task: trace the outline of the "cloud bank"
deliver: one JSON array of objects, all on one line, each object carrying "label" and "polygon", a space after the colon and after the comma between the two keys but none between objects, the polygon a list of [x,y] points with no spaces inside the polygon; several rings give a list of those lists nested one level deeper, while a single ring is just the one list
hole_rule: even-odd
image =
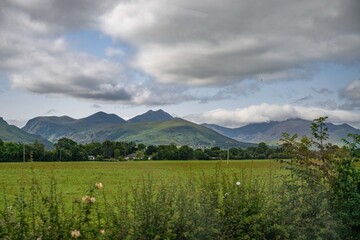
[{"label": "cloud bank", "polygon": [[199,123],[210,123],[230,127],[238,127],[246,125],[250,123],[257,123],[273,121],[282,121],[293,118],[300,118],[311,121],[322,116],[327,116],[329,117],[328,121],[334,123],[342,123],[346,122],[355,126],[359,127],[360,119],[360,114],[342,110],[328,110],[320,108],[288,105],[276,105],[264,103],[259,105],[254,105],[244,108],[239,108],[234,110],[218,109],[199,114],[195,114],[186,116],[183,118]]}]

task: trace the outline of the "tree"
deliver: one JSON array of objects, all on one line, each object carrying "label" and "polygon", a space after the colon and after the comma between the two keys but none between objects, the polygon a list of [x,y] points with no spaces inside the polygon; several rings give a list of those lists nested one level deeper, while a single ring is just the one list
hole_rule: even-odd
[{"label": "tree", "polygon": [[193,158],[193,154],[194,150],[193,149],[186,145],[182,146],[181,146],[178,151],[178,156],[180,160],[192,160]]},{"label": "tree", "polygon": [[114,151],[114,158],[119,160],[122,156],[121,153],[120,149],[116,148]]},{"label": "tree", "polygon": [[137,150],[140,151],[142,151],[146,149],[146,145],[141,143],[140,142],[137,146]]},{"label": "tree", "polygon": [[111,140],[107,140],[102,143],[102,156],[106,159],[108,159],[114,157],[114,150],[115,146],[114,142],[110,141]]},{"label": "tree", "polygon": [[86,160],[87,158],[86,154],[84,149],[71,139],[67,138],[60,138],[56,144],[55,143],[56,150],[59,154],[59,160],[62,161],[72,161]]},{"label": "tree", "polygon": [[346,149],[349,151],[353,159],[354,158],[355,158],[357,151],[360,147],[360,135],[358,134],[354,134],[350,133],[347,135],[351,140],[349,141],[344,138],[342,140],[345,144]]},{"label": "tree", "polygon": [[71,139],[67,138],[64,137],[64,138],[59,139],[57,143],[54,144],[57,150],[58,149],[65,149],[70,150],[72,147],[77,145],[77,143]]},{"label": "tree", "polygon": [[5,142],[1,148],[2,152],[1,150],[2,156],[1,161],[5,162],[9,162],[22,161],[22,144],[19,144],[11,142]]},{"label": "tree", "polygon": [[157,154],[158,148],[157,146],[150,145],[146,148],[145,153],[146,155],[151,156],[155,154],[156,152]]},{"label": "tree", "polygon": [[208,155],[201,149],[196,149],[194,152],[194,159],[199,160],[206,160],[210,159],[209,155]]},{"label": "tree", "polygon": [[313,138],[313,143],[319,150],[320,155],[320,159],[323,161],[325,161],[325,151],[324,153],[325,147],[325,142],[328,138],[329,136],[325,121],[326,121],[328,117],[326,116],[324,117],[320,117],[316,119],[314,119],[312,124],[311,125],[311,129]]},{"label": "tree", "polygon": [[31,153],[32,151],[32,156],[34,161],[43,161],[45,156],[45,146],[37,141],[36,139],[35,141],[31,146],[30,144]]},{"label": "tree", "polygon": [[91,142],[93,143],[85,144],[84,146],[85,150],[87,154],[87,155],[96,156],[101,155],[102,153],[102,144],[98,142]]}]

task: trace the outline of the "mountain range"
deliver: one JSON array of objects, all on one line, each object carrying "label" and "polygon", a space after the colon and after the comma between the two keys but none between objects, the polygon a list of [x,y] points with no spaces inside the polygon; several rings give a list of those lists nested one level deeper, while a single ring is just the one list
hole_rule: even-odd
[{"label": "mountain range", "polygon": [[[282,133],[286,132],[292,135],[297,133],[300,137],[305,135],[306,136],[311,137],[311,121],[300,119],[289,119],[284,121],[273,121],[265,123],[256,123],[237,128],[228,128],[213,124],[201,124],[206,127],[214,130],[223,135],[239,141],[254,143],[264,142],[271,145],[276,145],[281,138]],[[360,134],[360,130],[352,127],[347,124],[336,125],[331,123],[325,123],[328,129],[329,137],[328,142],[338,145],[344,145],[342,138],[346,138],[348,133],[353,133]]]},{"label": "mountain range", "polygon": [[179,118],[175,118],[162,110],[154,111],[150,110],[127,121],[113,114],[108,114],[103,112],[99,112],[85,118],[79,119],[74,119],[67,116],[57,117],[37,117],[28,121],[22,129],[28,133],[37,134],[51,142],[55,142],[62,137],[66,137],[83,144],[97,141],[100,142],[107,140],[120,141],[131,141],[148,145],[157,145],[174,143],[176,145],[188,145],[194,147],[208,147],[212,146],[227,147],[247,147],[255,144],[243,143],[228,137],[222,135],[213,130]]},{"label": "mountain range", "polygon": [[[291,119],[283,121],[273,121],[265,123],[256,123],[237,128],[229,128],[213,124],[203,124],[199,125],[180,118],[175,118],[162,110],[150,111],[134,117],[126,121],[117,115],[99,112],[84,118],[76,119],[66,116],[44,116],[30,119],[22,129],[9,125],[0,117],[0,138],[5,141],[24,142],[28,143],[37,140],[43,143],[47,146],[50,146],[62,137],[67,137],[79,143],[84,144],[92,142],[101,142],[106,140],[121,141],[133,141],[137,143],[143,143],[146,145],[157,145],[173,143],[177,145],[188,145],[192,147],[206,147],[217,146],[225,148],[230,147],[240,147],[244,148],[255,145],[260,142],[264,142],[270,145],[276,145],[284,132],[291,134],[297,133],[300,137],[304,135],[311,137],[311,121],[300,119]],[[346,137],[348,133],[355,133],[360,134],[360,130],[352,127],[347,124],[336,125],[331,123],[327,123],[330,137],[329,142],[339,145],[343,145],[342,138]]]}]

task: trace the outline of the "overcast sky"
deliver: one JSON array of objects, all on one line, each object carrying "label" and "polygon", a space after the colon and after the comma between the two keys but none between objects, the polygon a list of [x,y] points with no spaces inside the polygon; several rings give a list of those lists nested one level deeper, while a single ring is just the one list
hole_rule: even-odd
[{"label": "overcast sky", "polygon": [[292,118],[312,119],[326,115],[335,123],[348,123],[360,128],[360,0],[221,0],[25,0],[0,0],[0,116],[11,124],[22,126],[32,117],[52,115],[82,118],[99,111],[114,113],[126,119],[151,109],[162,109],[173,115],[200,123],[204,122],[236,127],[249,123]]}]

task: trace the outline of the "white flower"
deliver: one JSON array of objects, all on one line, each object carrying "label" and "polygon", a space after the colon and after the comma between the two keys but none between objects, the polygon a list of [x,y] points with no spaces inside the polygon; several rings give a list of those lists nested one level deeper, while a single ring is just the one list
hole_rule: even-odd
[{"label": "white flower", "polygon": [[82,200],[83,203],[87,203],[89,201],[90,197],[88,196],[84,196],[83,195]]},{"label": "white flower", "polygon": [[103,184],[100,182],[96,183],[95,184],[95,188],[98,189],[102,189],[103,188]]},{"label": "white flower", "polygon": [[71,235],[73,238],[77,238],[81,236],[80,231],[75,229],[75,231],[74,229],[71,233]]},{"label": "white flower", "polygon": [[89,204],[95,203],[96,200],[95,197],[85,196],[82,197],[82,202],[86,204],[91,203]]},{"label": "white flower", "polygon": [[236,184],[238,186],[242,185],[241,184],[240,181],[237,181]]},{"label": "white flower", "polygon": [[103,229],[101,229],[100,232],[101,235],[104,235],[105,234],[105,230]]},{"label": "white flower", "polygon": [[223,197],[224,198],[226,198],[229,194],[230,193],[225,193]]}]

